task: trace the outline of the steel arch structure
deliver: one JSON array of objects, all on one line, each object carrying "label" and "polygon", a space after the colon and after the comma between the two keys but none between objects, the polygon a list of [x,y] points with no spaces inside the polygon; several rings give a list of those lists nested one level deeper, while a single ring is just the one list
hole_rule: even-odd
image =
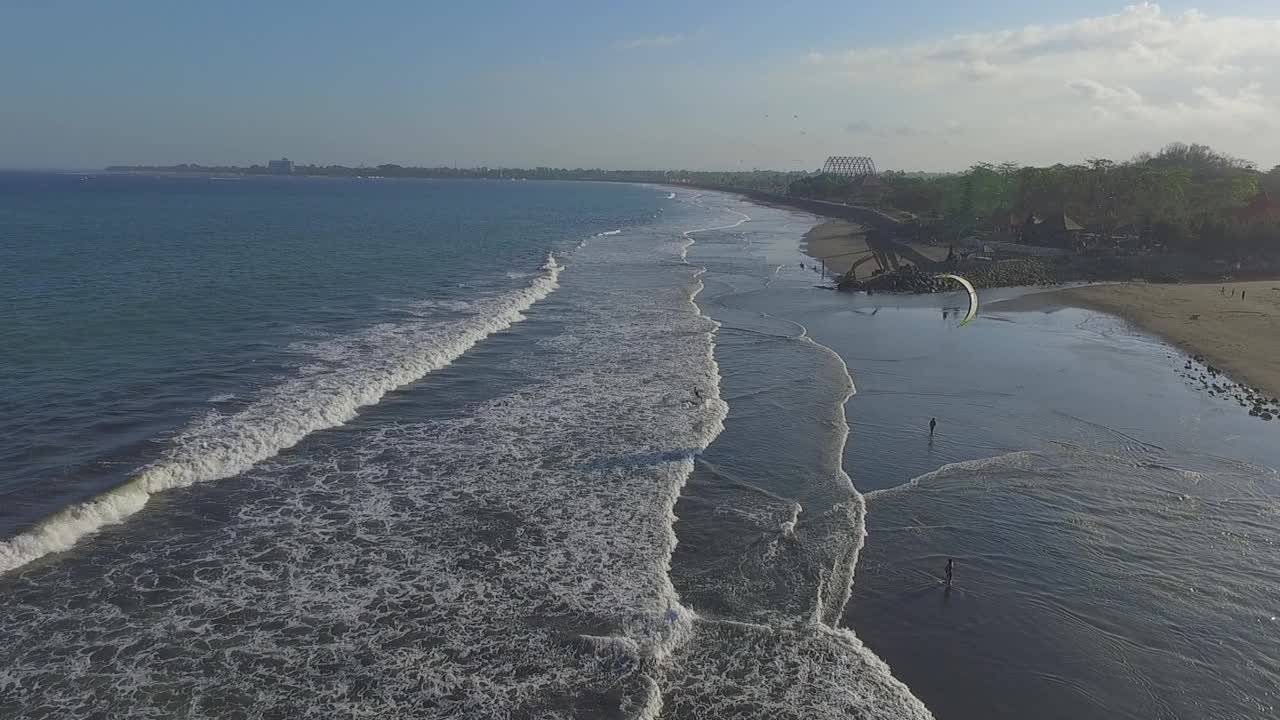
[{"label": "steel arch structure", "polygon": [[859,177],[877,174],[873,159],[867,156],[829,156],[825,162],[821,174],[847,177]]}]

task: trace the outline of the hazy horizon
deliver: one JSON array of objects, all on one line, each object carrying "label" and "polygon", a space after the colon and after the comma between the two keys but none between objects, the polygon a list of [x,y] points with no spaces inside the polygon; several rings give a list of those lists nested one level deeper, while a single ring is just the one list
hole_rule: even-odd
[{"label": "hazy horizon", "polygon": [[855,8],[829,0],[791,9],[753,0],[724,9],[662,1],[639,7],[600,7],[572,0],[529,6],[430,8],[401,0],[364,8],[277,3],[268,8],[181,7],[143,1],[124,8],[76,2],[74,12],[33,5],[10,8],[0,37],[0,72],[8,100],[0,115],[0,166],[12,169],[97,169],[111,165],[250,165],[285,156],[304,164],[727,170],[814,170],[831,154],[871,155],[879,168],[945,173],[983,161],[1043,165],[1102,157],[1121,161],[1172,142],[1204,143],[1268,169],[1280,160],[1280,9],[1249,0],[1231,0],[1200,12],[1188,3],[1077,2],[1035,7],[989,0],[967,7],[911,0],[885,8]]}]

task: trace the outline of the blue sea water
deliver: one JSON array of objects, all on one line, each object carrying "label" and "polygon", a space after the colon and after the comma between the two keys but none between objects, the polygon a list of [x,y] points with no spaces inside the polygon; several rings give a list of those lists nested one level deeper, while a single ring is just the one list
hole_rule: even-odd
[{"label": "blue sea water", "polygon": [[[695,303],[708,270],[685,259],[699,236],[737,255],[749,205],[723,196],[623,185],[118,176],[11,175],[0,198],[6,314],[4,326],[3,528],[0,532],[0,715],[22,717],[352,717],[635,718],[727,716],[753,704],[797,717],[838,716],[853,702],[874,717],[928,717],[924,708],[838,620],[858,547],[858,497],[839,470],[838,431],[817,442],[831,446],[816,462],[839,523],[855,535],[809,563],[816,583],[832,571],[841,575],[815,626],[798,587],[796,602],[745,622],[685,604],[675,583],[706,571],[698,557],[676,559],[676,503],[701,451],[722,432],[726,410],[714,342],[717,326]],[[779,270],[767,257],[745,256],[741,265],[767,281]],[[841,395],[813,398],[829,419],[839,415]],[[791,701],[818,672],[822,691]]]},{"label": "blue sea water", "polygon": [[[604,184],[26,174],[0,174],[0,713],[2,717],[788,718],[1271,717],[1277,704],[1277,429],[1185,380],[1182,354],[1097,312],[1001,310],[986,293],[980,318],[960,330],[940,312],[959,298],[872,298],[828,292],[796,244],[815,218],[694,190]],[[957,587],[946,593],[936,577],[946,556],[960,559]]]},{"label": "blue sea water", "polygon": [[[0,536],[12,534],[68,504],[95,496],[125,480],[129,470],[159,458],[169,438],[191,429],[212,413],[232,416],[265,392],[308,375],[370,369],[392,347],[412,353],[447,321],[468,318],[468,304],[528,288],[550,253],[561,252],[591,234],[649,221],[658,210],[655,193],[583,184],[575,188],[571,205],[560,188],[494,183],[479,193],[473,183],[106,175],[0,174],[0,291],[5,309],[0,326],[5,371],[0,386],[7,410],[0,418]],[[294,388],[301,393],[318,393],[323,377]],[[293,435],[333,423],[317,417]],[[415,379],[416,370],[405,368],[403,380]]]}]

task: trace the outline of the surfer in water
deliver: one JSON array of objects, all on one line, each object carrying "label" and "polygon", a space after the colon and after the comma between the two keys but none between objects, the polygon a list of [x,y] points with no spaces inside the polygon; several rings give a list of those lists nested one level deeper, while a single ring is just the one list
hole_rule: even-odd
[{"label": "surfer in water", "polygon": [[929,434],[932,438],[934,435],[937,423],[935,418],[930,419],[929,426]]}]

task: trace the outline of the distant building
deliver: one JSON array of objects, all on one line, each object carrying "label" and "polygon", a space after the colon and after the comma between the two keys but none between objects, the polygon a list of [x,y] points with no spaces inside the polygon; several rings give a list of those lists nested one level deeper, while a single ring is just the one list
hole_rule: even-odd
[{"label": "distant building", "polygon": [[286,158],[276,160],[270,160],[267,166],[268,172],[272,174],[292,174],[294,171],[294,162]]},{"label": "distant building", "polygon": [[1021,240],[1026,244],[1065,249],[1072,249],[1078,247],[1083,227],[1063,212],[1054,212],[1042,216],[1031,212],[1021,226]]},{"label": "distant building", "polygon": [[995,210],[982,228],[991,232],[994,240],[1004,242],[1018,242],[1023,224],[1026,219],[1026,214],[1008,207],[1002,207]]}]

